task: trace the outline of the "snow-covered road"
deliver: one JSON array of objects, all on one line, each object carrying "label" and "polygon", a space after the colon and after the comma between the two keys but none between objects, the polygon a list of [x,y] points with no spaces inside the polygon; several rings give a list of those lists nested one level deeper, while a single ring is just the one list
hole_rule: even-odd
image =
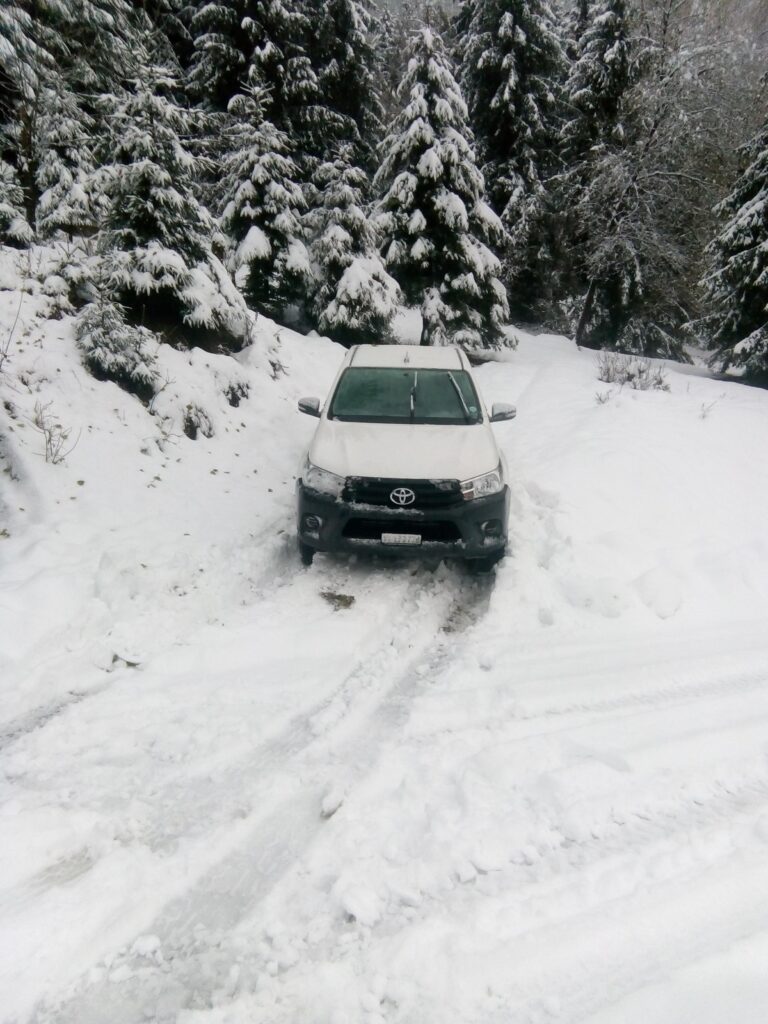
[{"label": "snow-covered road", "polygon": [[[9,379],[1,381],[6,536],[0,542],[0,1021],[23,1024],[402,1024],[579,1022],[594,1024],[764,1024],[768,997],[768,558],[763,511],[768,503],[768,394],[670,367],[670,393],[620,391],[595,381],[595,358],[562,339],[522,337],[520,349],[477,371],[487,401],[517,401],[520,418],[497,429],[513,471],[512,552],[493,579],[472,579],[458,570],[319,557],[308,571],[299,566],[291,538],[292,474],[313,423],[293,412],[298,395],[324,392],[340,356],[335,346],[264,327],[262,343],[238,362],[198,352],[162,354],[172,383],[160,397],[163,431],[136,401],[80,371],[66,320],[47,324],[30,316]],[[82,438],[63,466],[45,465],[28,421],[36,399],[49,401]],[[205,406],[215,436],[188,441],[174,420],[191,400]],[[232,408],[222,391],[233,374],[251,386],[247,400]]]}]

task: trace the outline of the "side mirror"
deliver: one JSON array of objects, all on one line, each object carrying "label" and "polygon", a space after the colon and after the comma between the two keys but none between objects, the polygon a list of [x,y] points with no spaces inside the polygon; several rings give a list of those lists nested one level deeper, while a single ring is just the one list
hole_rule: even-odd
[{"label": "side mirror", "polygon": [[299,411],[308,415],[315,417],[320,417],[320,400],[315,397],[307,397],[299,399],[298,404]]},{"label": "side mirror", "polygon": [[516,407],[510,404],[504,403],[493,403],[490,420],[494,422],[514,419],[516,416]]}]

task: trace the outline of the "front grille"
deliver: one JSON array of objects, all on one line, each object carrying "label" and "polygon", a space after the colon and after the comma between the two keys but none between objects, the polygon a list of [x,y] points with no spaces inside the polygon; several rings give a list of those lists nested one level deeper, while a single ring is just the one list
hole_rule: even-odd
[{"label": "front grille", "polygon": [[456,524],[449,521],[404,521],[380,520],[362,517],[351,517],[343,528],[343,536],[349,539],[380,541],[383,533],[398,534],[419,534],[424,542],[454,543],[461,540],[461,534]]},{"label": "front grille", "polygon": [[[428,510],[445,508],[460,504],[463,500],[458,480],[437,481],[423,480],[410,480],[364,477],[347,477],[343,494],[344,502],[391,508],[405,507],[410,510]],[[406,506],[400,506],[391,499],[391,493],[398,488],[408,488],[414,492],[415,500]]]}]

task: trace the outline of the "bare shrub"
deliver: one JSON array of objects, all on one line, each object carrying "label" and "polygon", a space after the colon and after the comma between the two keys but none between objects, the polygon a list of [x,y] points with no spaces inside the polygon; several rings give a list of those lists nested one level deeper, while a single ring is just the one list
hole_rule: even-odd
[{"label": "bare shrub", "polygon": [[627,385],[636,390],[653,390],[670,391],[666,378],[666,371],[663,365],[653,363],[651,359],[605,351],[600,354],[597,364],[599,380],[606,383],[615,383],[622,387]]},{"label": "bare shrub", "polygon": [[43,435],[45,461],[55,465],[61,463],[76,446],[79,440],[80,434],[70,446],[69,441],[71,429],[62,426],[51,411],[51,402],[44,404],[38,401],[35,405],[32,423],[37,430]]},{"label": "bare shrub", "polygon": [[9,360],[12,343],[19,322],[24,296],[23,292],[20,297],[14,320],[7,334],[0,342],[0,373],[2,373],[6,362]]}]

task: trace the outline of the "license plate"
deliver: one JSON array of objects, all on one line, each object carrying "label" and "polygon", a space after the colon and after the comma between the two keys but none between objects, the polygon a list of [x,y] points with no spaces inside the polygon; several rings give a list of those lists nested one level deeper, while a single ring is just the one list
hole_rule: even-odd
[{"label": "license plate", "polygon": [[382,543],[387,544],[410,545],[419,545],[422,540],[421,534],[382,533],[381,538]]}]

